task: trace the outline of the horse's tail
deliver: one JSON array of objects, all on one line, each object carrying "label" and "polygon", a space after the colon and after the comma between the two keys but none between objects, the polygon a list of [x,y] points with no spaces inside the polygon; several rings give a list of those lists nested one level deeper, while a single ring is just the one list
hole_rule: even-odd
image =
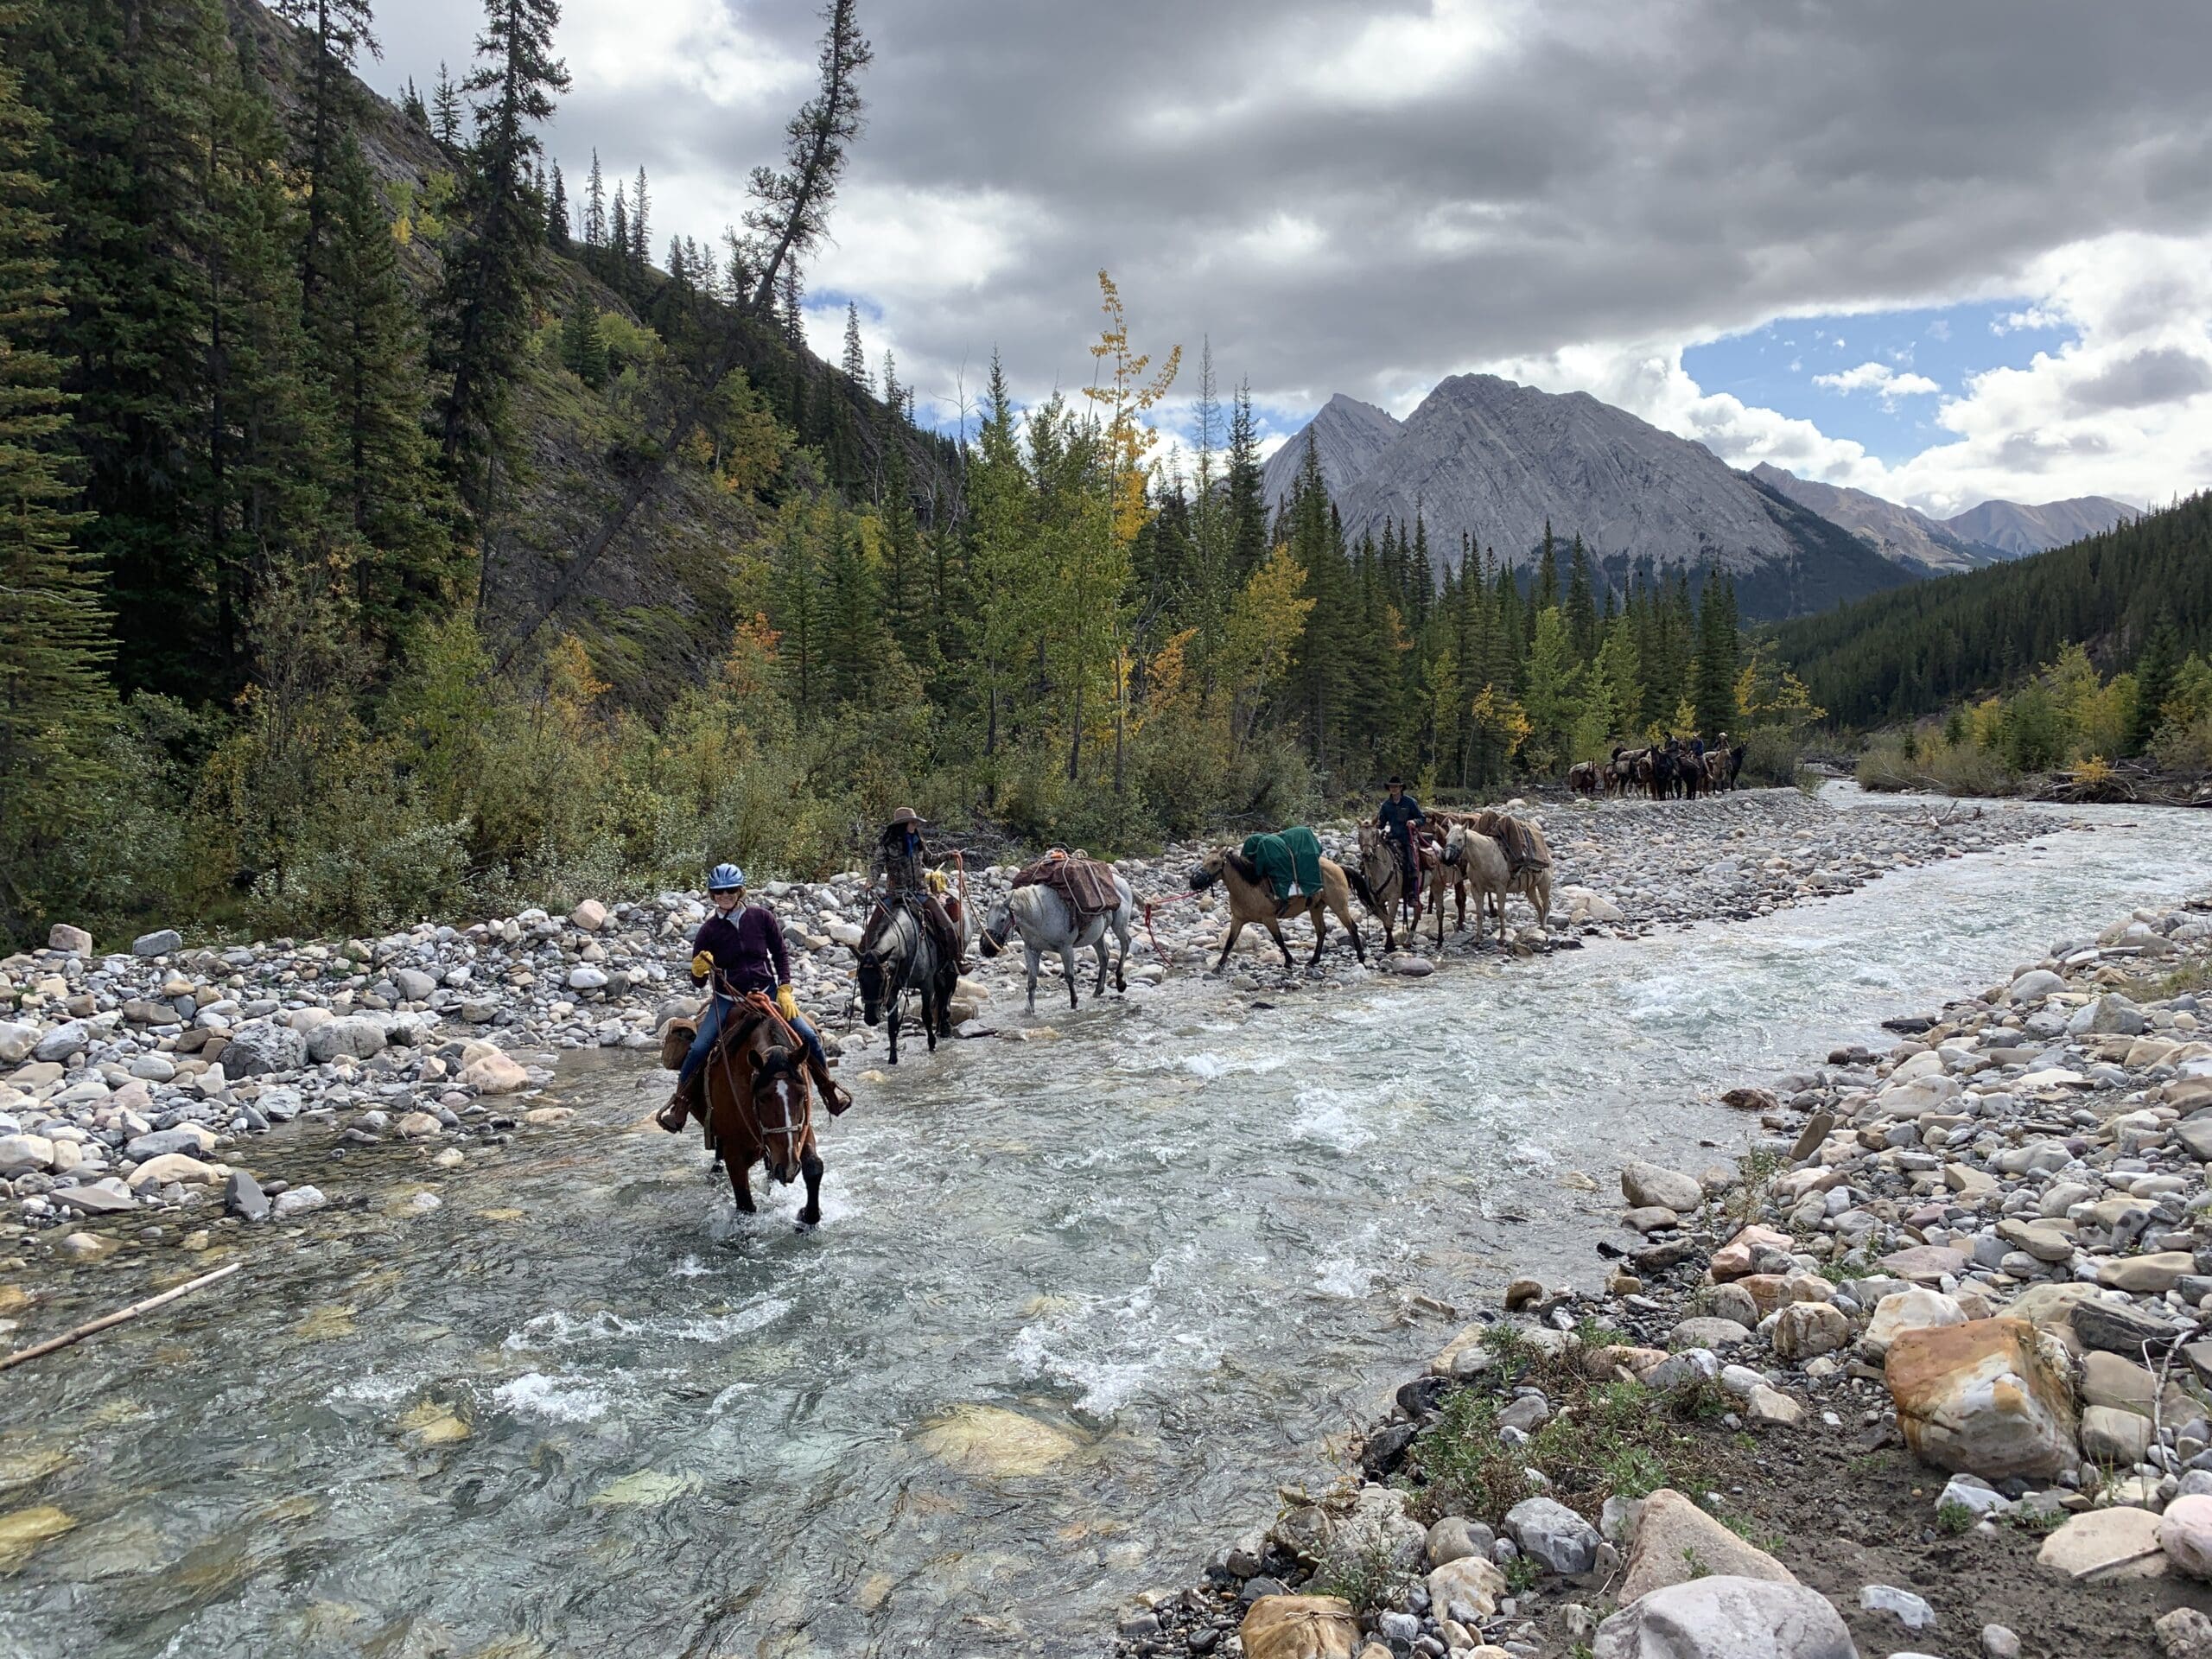
[{"label": "horse's tail", "polygon": [[1357,868],[1348,866],[1344,867],[1346,879],[1362,904],[1372,912],[1380,915],[1382,907],[1379,900],[1372,891],[1363,873]]}]

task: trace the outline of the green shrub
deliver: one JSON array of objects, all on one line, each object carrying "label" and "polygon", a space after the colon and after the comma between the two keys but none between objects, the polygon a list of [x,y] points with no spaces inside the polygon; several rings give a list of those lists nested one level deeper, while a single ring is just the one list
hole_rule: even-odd
[{"label": "green shrub", "polygon": [[1784,787],[1796,781],[1802,752],[1797,734],[1784,727],[1771,726],[1754,728],[1745,739],[1745,755],[1738,782]]}]

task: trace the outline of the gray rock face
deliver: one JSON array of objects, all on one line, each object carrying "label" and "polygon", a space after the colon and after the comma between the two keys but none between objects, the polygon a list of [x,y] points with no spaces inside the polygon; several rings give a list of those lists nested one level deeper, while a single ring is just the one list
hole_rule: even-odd
[{"label": "gray rock face", "polygon": [[1594,1659],[1859,1659],[1842,1617],[1823,1597],[1802,1586],[1715,1574],[1656,1590],[1602,1624],[1594,1643]]},{"label": "gray rock face", "polygon": [[1979,547],[1941,523],[1916,511],[1859,490],[1802,479],[1782,468],[1763,462],[1749,470],[1751,476],[1854,534],[1891,562],[1929,573],[1954,574],[1993,562],[1999,555],[1997,550]]},{"label": "gray rock face", "polygon": [[175,930],[161,930],[136,938],[131,947],[133,955],[141,957],[152,957],[168,954],[180,949],[182,944],[181,934]]},{"label": "gray rock face", "polygon": [[232,1077],[245,1077],[299,1069],[306,1064],[308,1046],[307,1039],[300,1032],[272,1021],[257,1021],[238,1027],[222,1056],[226,1073]]},{"label": "gray rock face", "polygon": [[243,1170],[233,1170],[226,1182],[225,1205],[227,1211],[250,1222],[265,1219],[271,1213],[271,1204],[252,1175]]},{"label": "gray rock face", "polygon": [[2031,555],[2110,530],[2116,522],[2140,518],[2140,511],[2108,498],[2092,496],[2035,505],[2001,501],[1988,501],[1942,522],[1942,527],[1965,540],[1986,545],[2014,558]]},{"label": "gray rock face", "polygon": [[52,1062],[65,1060],[86,1047],[90,1040],[90,1029],[82,1020],[71,1020],[52,1030],[38,1041],[34,1051],[35,1059]]},{"label": "gray rock face", "polygon": [[330,1021],[315,1027],[307,1036],[308,1054],[318,1064],[325,1064],[342,1054],[365,1059],[385,1048],[387,1039],[384,1021],[364,1016],[352,1016]]},{"label": "gray rock face", "polygon": [[1333,499],[1338,499],[1364,474],[1374,461],[1403,431],[1402,424],[1382,409],[1340,393],[1332,397],[1302,431],[1280,447],[1266,463],[1262,476],[1262,497],[1271,511],[1288,501],[1305,459],[1307,438],[1310,434],[1325,485]]}]

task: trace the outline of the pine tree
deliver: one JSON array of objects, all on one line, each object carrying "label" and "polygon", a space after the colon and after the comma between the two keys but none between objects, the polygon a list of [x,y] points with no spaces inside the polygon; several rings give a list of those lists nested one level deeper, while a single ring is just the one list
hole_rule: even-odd
[{"label": "pine tree", "polygon": [[295,118],[296,138],[302,161],[305,210],[301,252],[301,280],[304,302],[312,315],[321,282],[331,178],[340,146],[348,139],[359,115],[359,100],[353,74],[361,52],[380,58],[381,49],[370,29],[371,10],[368,0],[275,0],[275,14],[305,34],[310,73]]},{"label": "pine tree", "polygon": [[822,661],[825,687],[836,702],[852,702],[865,700],[884,671],[888,653],[883,626],[880,577],[858,524],[842,517],[830,540],[823,573]]},{"label": "pine tree", "polygon": [[489,509],[488,466],[506,441],[508,394],[527,335],[544,221],[523,189],[527,167],[540,150],[535,126],[551,117],[554,93],[568,89],[569,75],[550,48],[559,15],[558,0],[486,0],[486,28],[477,42],[480,61],[465,85],[475,102],[478,134],[469,170],[467,236],[447,270],[438,362],[449,374],[442,409],[442,452],[471,508],[480,515]]},{"label": "pine tree", "polygon": [[1435,577],[1423,513],[1417,510],[1413,544],[1408,569],[1408,616],[1415,629],[1426,626],[1433,610],[1435,590]]},{"label": "pine tree", "polygon": [[429,130],[430,122],[429,113],[411,75],[408,79],[401,99],[402,113],[410,124],[425,131]]},{"label": "pine tree", "polygon": [[2135,667],[2136,696],[2124,749],[2127,754],[2145,753],[2163,722],[2162,709],[2172,694],[2175,677],[2180,665],[2179,635],[2171,607],[2164,607],[2150,633]]},{"label": "pine tree", "polygon": [[1589,558],[1579,531],[1573,537],[1570,559],[1570,576],[1564,613],[1576,660],[1587,663],[1598,651],[1598,623]]},{"label": "pine tree", "polygon": [[[21,99],[21,77],[10,56],[0,54],[0,938],[25,942],[41,901],[40,870],[48,854],[87,825],[99,775],[102,730],[111,716],[111,701],[100,668],[111,646],[93,572],[72,537],[85,523],[66,461],[70,417],[60,388],[61,369],[44,342],[62,318],[52,253],[55,229],[44,207],[49,188],[31,165],[46,124]],[[0,10],[0,36],[12,31],[22,14],[13,7]]]},{"label": "pine tree", "polygon": [[852,385],[861,391],[872,393],[874,389],[873,378],[869,372],[861,332],[856,302],[849,301],[842,364],[842,371]]},{"label": "pine tree", "polygon": [[441,60],[437,79],[435,83],[430,111],[430,128],[435,140],[449,151],[459,151],[463,143],[461,89],[451,79],[447,64]]},{"label": "pine tree", "polygon": [[640,165],[635,180],[630,204],[630,243],[625,252],[632,263],[641,271],[649,267],[649,203],[645,168]]},{"label": "pine tree", "polygon": [[1708,572],[1704,581],[1698,615],[1697,649],[1688,696],[1694,707],[1698,731],[1712,741],[1741,722],[1735,696],[1739,657],[1736,613],[1732,583],[1718,572]]},{"label": "pine tree", "polygon": [[556,251],[566,252],[569,245],[571,234],[569,209],[564,181],[559,164],[556,161],[552,168],[550,193],[548,208],[547,235],[549,243]]},{"label": "pine tree", "polygon": [[608,220],[607,245],[616,257],[616,269],[618,272],[627,261],[631,238],[626,196],[626,186],[618,182],[614,193],[610,217]]},{"label": "pine tree", "polygon": [[600,160],[594,149],[587,189],[584,221],[584,240],[587,246],[597,248],[606,245],[608,234],[606,197]]},{"label": "pine tree", "polygon": [[561,340],[562,362],[588,385],[596,389],[604,385],[609,372],[608,353],[596,307],[585,296],[578,295],[563,317]]}]

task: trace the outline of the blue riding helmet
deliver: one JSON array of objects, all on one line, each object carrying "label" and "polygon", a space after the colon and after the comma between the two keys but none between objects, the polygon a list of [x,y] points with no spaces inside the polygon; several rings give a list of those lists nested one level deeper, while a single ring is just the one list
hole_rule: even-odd
[{"label": "blue riding helmet", "polygon": [[741,890],[746,887],[746,878],[741,868],[730,863],[725,862],[715,866],[708,878],[707,889],[710,893]]}]

